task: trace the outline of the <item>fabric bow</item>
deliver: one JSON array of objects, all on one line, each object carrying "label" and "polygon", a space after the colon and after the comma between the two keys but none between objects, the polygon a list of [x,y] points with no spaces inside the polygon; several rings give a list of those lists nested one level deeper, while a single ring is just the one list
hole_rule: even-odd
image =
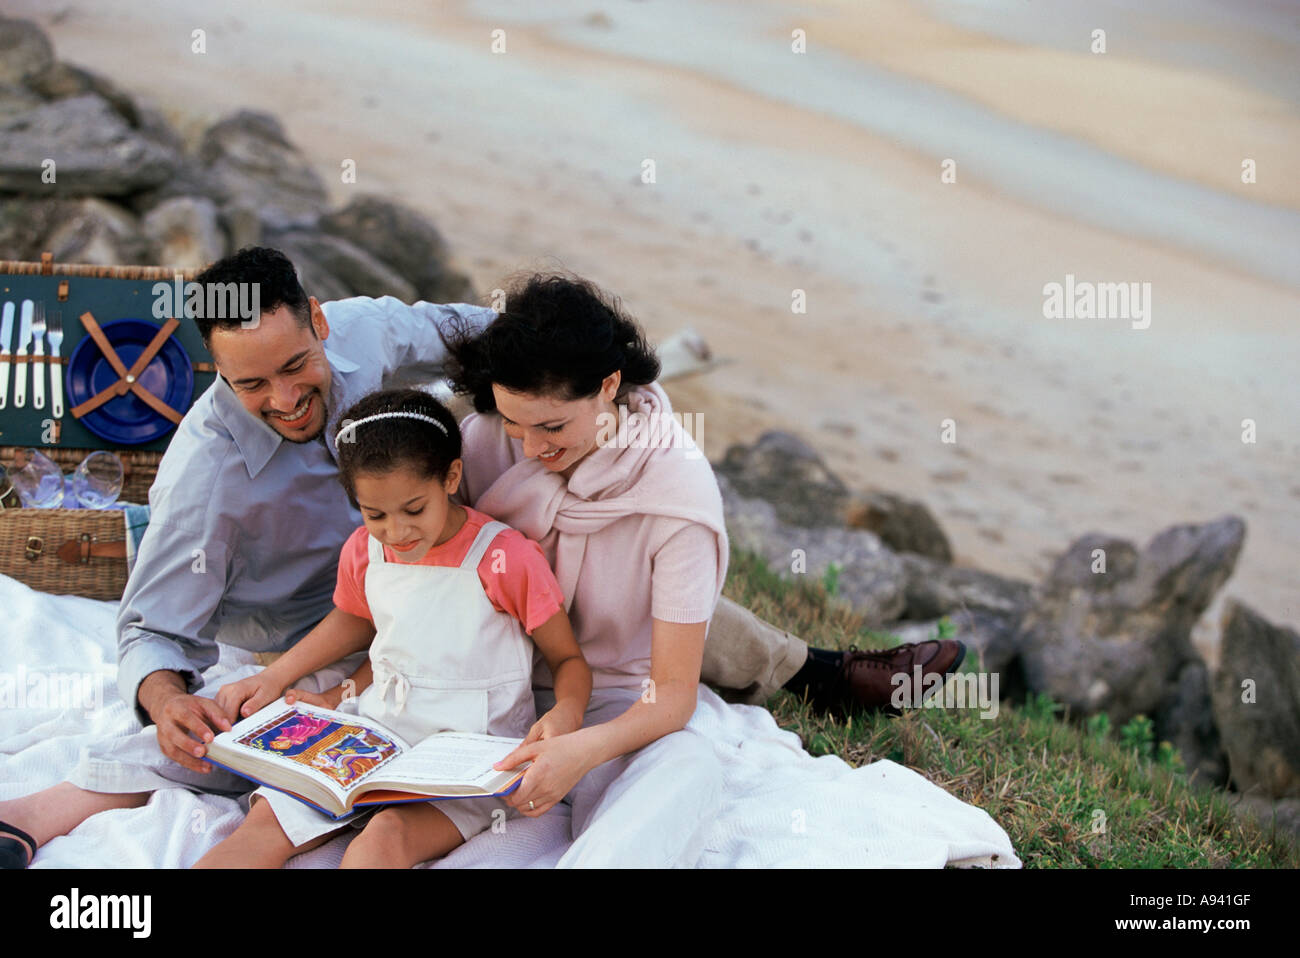
[{"label": "fabric bow", "polygon": [[394,693],[394,715],[399,714],[403,711],[410,689],[410,682],[402,672],[397,669],[387,657],[380,657],[374,664],[374,681],[377,687],[377,693],[386,713],[388,709],[387,697],[390,690]]}]

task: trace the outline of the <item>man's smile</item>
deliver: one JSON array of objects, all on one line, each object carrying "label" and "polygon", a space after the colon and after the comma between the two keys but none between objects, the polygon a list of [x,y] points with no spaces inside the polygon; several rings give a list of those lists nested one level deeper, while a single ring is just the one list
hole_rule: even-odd
[{"label": "man's smile", "polygon": [[316,392],[311,392],[295,409],[288,413],[283,413],[268,411],[266,415],[277,420],[287,426],[296,427],[305,424],[312,409],[312,405],[315,400]]}]

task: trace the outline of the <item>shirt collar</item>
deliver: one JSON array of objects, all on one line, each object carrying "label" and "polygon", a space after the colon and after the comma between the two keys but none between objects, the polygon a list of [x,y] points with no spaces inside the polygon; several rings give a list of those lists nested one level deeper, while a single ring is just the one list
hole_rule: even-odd
[{"label": "shirt collar", "polygon": [[[243,406],[226,380],[219,376],[215,382],[214,410],[229,432],[246,465],[250,478],[257,476],[285,440],[265,422],[249,413]],[[359,369],[358,364],[323,345],[324,354],[331,368],[329,413],[333,417],[338,416],[344,391],[342,377]],[[332,422],[326,426],[327,435],[331,430]],[[332,446],[327,442],[327,447],[333,452]]]}]

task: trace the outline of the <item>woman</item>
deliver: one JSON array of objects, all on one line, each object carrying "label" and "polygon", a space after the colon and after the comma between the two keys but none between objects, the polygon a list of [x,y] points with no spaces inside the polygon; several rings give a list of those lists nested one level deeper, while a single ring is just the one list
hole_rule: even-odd
[{"label": "woman", "polygon": [[[695,709],[706,631],[725,577],[728,551],[721,498],[711,467],[684,433],[656,379],[660,366],[638,326],[611,297],[577,277],[536,274],[507,289],[506,308],[480,335],[462,335],[449,344],[453,386],[472,398],[476,411],[462,422],[465,453],[464,500],[539,541],[563,588],[576,636],[594,675],[591,701],[579,731],[520,747],[497,767],[533,761],[511,803],[525,815],[541,815],[569,793],[575,842],[560,865],[691,866],[701,851],[703,828],[715,815],[722,794],[720,777],[710,742],[686,726]],[[533,675],[539,712],[552,708],[551,676],[540,661]]]}]

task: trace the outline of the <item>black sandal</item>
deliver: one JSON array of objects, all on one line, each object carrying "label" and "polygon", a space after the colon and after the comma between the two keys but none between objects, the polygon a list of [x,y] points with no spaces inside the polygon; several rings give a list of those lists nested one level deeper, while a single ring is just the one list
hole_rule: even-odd
[{"label": "black sandal", "polygon": [[0,833],[9,833],[0,835],[0,870],[9,869],[24,869],[29,866],[37,848],[37,842],[24,831],[0,820]]}]

